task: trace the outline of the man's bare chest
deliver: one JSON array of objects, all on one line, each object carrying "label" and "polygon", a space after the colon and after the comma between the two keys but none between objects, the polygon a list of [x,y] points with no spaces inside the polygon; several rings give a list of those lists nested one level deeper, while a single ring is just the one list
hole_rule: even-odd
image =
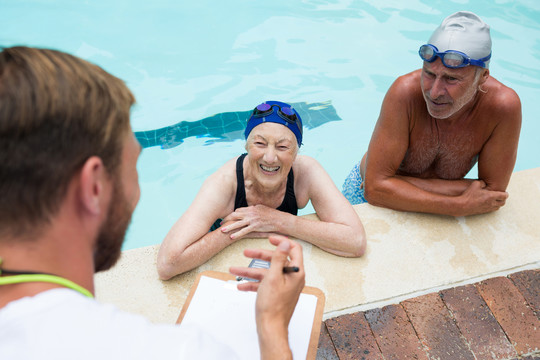
[{"label": "man's bare chest", "polygon": [[399,168],[399,172],[404,175],[408,175],[426,178],[459,179],[464,177],[476,162],[483,143],[482,135],[469,128],[464,128],[459,131],[454,129],[447,132],[434,126],[422,129],[422,131],[411,132],[409,142],[409,146],[404,158]]}]

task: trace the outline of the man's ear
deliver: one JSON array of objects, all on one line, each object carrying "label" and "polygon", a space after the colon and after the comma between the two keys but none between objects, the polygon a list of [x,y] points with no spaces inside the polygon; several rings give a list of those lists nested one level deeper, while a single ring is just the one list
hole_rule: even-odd
[{"label": "man's ear", "polygon": [[484,69],[479,82],[479,85],[481,85],[485,83],[489,77],[490,71],[489,73],[489,69]]},{"label": "man's ear", "polygon": [[81,204],[85,210],[95,215],[99,215],[106,207],[105,198],[105,190],[108,179],[108,175],[105,167],[101,159],[95,155],[86,160],[80,172],[80,198]]}]

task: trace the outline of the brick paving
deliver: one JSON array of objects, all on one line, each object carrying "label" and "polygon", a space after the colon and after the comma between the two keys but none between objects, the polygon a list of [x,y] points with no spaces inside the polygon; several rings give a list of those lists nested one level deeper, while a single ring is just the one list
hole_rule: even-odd
[{"label": "brick paving", "polygon": [[385,360],[422,359],[459,360],[459,359],[540,360],[540,269],[517,272],[507,276],[491,278],[474,284],[461,286],[432,293],[403,301],[401,303],[327,319],[322,325],[317,358],[321,360],[349,359],[362,360],[381,359]]}]

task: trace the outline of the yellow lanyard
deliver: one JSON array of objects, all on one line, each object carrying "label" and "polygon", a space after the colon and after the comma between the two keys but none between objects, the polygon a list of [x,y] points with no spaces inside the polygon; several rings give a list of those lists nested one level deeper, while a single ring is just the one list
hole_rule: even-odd
[{"label": "yellow lanyard", "polygon": [[[31,273],[29,274],[23,274],[13,275],[5,277],[0,277],[0,285],[5,285],[21,283],[36,282],[44,282],[57,284],[74,290],[90,298],[94,298],[93,297],[92,293],[83,287],[69,280],[59,276],[48,274]],[[3,273],[0,267],[0,276]],[[0,266],[2,262],[0,258]]]}]

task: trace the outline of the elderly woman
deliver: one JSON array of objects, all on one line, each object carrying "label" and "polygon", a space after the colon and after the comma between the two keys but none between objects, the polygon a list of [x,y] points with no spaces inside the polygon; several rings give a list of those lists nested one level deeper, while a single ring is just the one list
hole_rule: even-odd
[{"label": "elderly woman", "polygon": [[[229,161],[205,181],[192,204],[174,225],[162,243],[158,257],[158,271],[161,279],[167,279],[201,265],[228,245],[240,239],[266,237],[270,234],[281,234],[304,240],[324,250],[340,256],[359,257],[364,253],[366,244],[364,228],[354,209],[337,188],[327,173],[314,158],[297,154],[302,141],[302,124],[300,116],[290,105],[275,101],[268,101],[256,107],[248,120],[245,132],[247,153]],[[310,199],[320,221],[296,216],[297,210],[305,207]]]}]

